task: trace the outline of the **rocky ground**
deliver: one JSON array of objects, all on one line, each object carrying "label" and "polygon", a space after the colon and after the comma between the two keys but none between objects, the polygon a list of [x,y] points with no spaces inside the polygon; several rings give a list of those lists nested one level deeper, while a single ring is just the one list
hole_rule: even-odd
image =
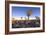
[{"label": "rocky ground", "polygon": [[17,20],[13,22],[15,23],[12,23],[12,28],[25,28],[36,27],[40,27],[40,20],[21,20],[17,21]]}]

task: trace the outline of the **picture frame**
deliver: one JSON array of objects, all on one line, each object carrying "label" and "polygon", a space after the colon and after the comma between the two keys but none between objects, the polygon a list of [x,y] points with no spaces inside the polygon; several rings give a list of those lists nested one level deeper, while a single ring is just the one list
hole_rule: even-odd
[{"label": "picture frame", "polygon": [[[5,34],[20,34],[20,33],[37,33],[37,32],[44,32],[45,31],[45,15],[44,14],[45,14],[45,4],[40,2],[24,2],[24,1],[5,1]],[[15,29],[13,28],[13,30],[11,31],[8,29],[12,26],[10,26],[9,19],[10,19],[10,14],[12,10],[11,10],[11,8],[13,6],[13,7],[18,6],[19,7],[19,6],[22,7],[25,6],[25,7],[27,6],[28,7],[28,6],[31,7],[32,6],[32,7],[40,7],[41,6],[41,9],[40,9],[41,11],[40,11],[41,17],[40,16],[41,28],[35,28],[35,29],[32,28],[30,29],[30,28],[27,28],[27,29],[26,28],[19,29],[19,28]],[[38,31],[37,29],[39,29]],[[17,32],[16,30],[18,30]],[[19,4],[21,4],[19,5]],[[13,15],[11,14],[11,15]],[[43,18],[41,19],[41,18]],[[40,30],[40,29],[42,29]],[[17,4],[18,4],[18,5]],[[34,5],[34,6],[33,6]],[[13,10],[14,10],[14,9]],[[28,29],[29,29],[29,30]],[[36,30],[35,30],[36,29]]]}]

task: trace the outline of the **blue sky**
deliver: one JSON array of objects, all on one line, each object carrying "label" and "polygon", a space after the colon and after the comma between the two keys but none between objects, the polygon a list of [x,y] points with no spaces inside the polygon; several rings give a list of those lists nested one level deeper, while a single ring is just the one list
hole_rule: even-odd
[{"label": "blue sky", "polygon": [[23,17],[27,16],[26,12],[29,10],[32,10],[32,16],[29,17],[38,16],[40,16],[40,8],[38,7],[21,7],[13,6],[12,9],[12,16],[15,17]]}]

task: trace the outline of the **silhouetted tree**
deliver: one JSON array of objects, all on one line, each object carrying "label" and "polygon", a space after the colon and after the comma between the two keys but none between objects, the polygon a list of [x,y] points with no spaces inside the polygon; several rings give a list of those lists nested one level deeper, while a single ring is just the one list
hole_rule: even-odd
[{"label": "silhouetted tree", "polygon": [[21,21],[22,19],[24,17],[21,17]]}]

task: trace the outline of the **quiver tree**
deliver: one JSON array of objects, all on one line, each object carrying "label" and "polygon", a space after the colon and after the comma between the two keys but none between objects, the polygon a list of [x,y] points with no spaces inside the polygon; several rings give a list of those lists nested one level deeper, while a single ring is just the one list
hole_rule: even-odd
[{"label": "quiver tree", "polygon": [[29,18],[32,14],[32,10],[28,10],[27,13],[28,21],[29,19]]}]

